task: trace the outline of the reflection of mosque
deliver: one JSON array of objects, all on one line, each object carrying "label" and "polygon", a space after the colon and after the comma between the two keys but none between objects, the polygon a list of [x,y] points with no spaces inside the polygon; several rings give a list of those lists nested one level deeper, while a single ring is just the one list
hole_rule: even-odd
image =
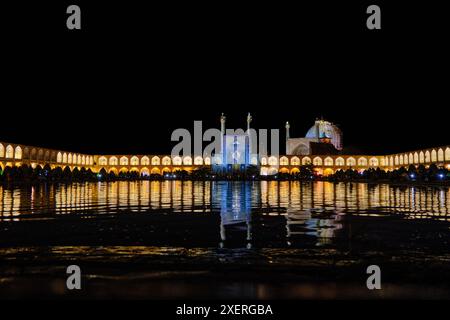
[{"label": "reflection of mosque", "polygon": [[429,219],[450,221],[450,190],[444,188],[396,187],[388,185],[371,185],[360,183],[343,183],[284,181],[239,182],[147,181],[131,182],[127,181],[106,183],[82,183],[41,186],[26,188],[7,188],[0,185],[0,222],[19,221],[43,215],[49,219],[53,216],[91,213],[95,215],[128,212],[150,214],[154,212],[171,214],[197,213],[203,217],[210,217],[220,212],[220,222],[214,218],[214,227],[219,231],[213,235],[215,242],[219,237],[223,244],[242,247],[243,243],[260,247],[276,241],[280,243],[286,241],[298,244],[310,240],[320,244],[328,243],[335,236],[335,232],[351,225],[348,220],[344,221],[348,216],[377,216],[381,213],[397,214],[406,219]]},{"label": "reflection of mosque", "polygon": [[217,182],[212,184],[211,189],[211,193],[212,209],[220,208],[220,230],[221,246],[227,239],[227,232],[237,231],[238,233],[242,233],[239,231],[245,231],[245,240],[248,242],[247,247],[251,246],[252,235],[251,212],[252,206],[259,205],[256,203],[260,198],[260,188],[254,188],[251,182]]}]

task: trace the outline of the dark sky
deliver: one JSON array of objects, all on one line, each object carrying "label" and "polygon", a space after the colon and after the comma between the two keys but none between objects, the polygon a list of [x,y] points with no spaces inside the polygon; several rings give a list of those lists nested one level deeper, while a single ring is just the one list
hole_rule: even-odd
[{"label": "dark sky", "polygon": [[283,128],[286,120],[291,121],[291,136],[304,136],[316,117],[323,117],[338,124],[344,132],[344,143],[366,152],[380,153],[401,151],[448,144],[448,78],[449,70],[448,27],[445,23],[445,11],[436,4],[416,5],[412,1],[393,4],[378,2],[382,9],[382,31],[368,31],[365,26],[365,8],[372,3],[339,1],[293,6],[271,2],[253,2],[242,6],[241,2],[211,4],[206,2],[144,6],[141,2],[75,1],[82,9],[82,32],[65,30],[66,2],[56,1],[36,4],[30,1],[7,5],[1,23],[3,57],[1,94],[2,98],[0,140],[94,153],[168,153],[173,145],[170,141],[171,130],[178,128],[192,128],[194,120],[203,120],[205,128],[218,126],[218,118],[221,112],[227,113],[229,127],[244,127],[247,112],[252,112],[255,128]]}]

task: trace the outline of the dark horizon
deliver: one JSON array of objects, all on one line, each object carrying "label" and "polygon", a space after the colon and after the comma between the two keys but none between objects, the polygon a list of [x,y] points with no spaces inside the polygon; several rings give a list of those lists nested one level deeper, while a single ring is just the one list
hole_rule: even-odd
[{"label": "dark horizon", "polygon": [[[116,5],[105,6],[81,2],[85,26],[79,33],[69,32],[65,26],[65,2],[52,4],[30,4],[29,10],[25,12],[13,4],[2,22],[16,27],[14,34],[5,34],[4,77],[0,135],[2,141],[89,153],[169,153],[171,149],[170,134],[175,128],[191,128],[194,120],[203,120],[205,127],[219,127],[219,117],[222,111],[228,116],[227,126],[233,128],[244,127],[247,112],[252,112],[255,128],[280,128],[284,140],[284,122],[291,122],[291,137],[303,137],[319,116],[339,125],[344,135],[344,144],[372,154],[394,153],[449,144],[445,105],[448,100],[449,48],[443,40],[447,34],[443,10],[383,3],[383,29],[371,33],[365,26],[365,3],[302,4],[302,9],[271,6],[225,6],[218,8],[189,5],[172,6],[161,4],[141,8]],[[421,13],[421,24],[411,24],[411,17]],[[111,23],[111,18],[120,14],[121,18],[118,24]],[[434,12],[433,18],[427,18],[428,9]]]}]

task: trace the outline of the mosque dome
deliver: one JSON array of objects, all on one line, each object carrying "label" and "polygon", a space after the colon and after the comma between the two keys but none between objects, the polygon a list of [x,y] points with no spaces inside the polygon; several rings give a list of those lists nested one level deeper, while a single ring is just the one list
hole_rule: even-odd
[{"label": "mosque dome", "polygon": [[342,133],[340,129],[335,125],[330,122],[323,120],[316,120],[315,124],[309,129],[306,135],[306,138],[318,139],[327,138],[331,139],[331,143],[334,145],[337,150],[342,150]]}]

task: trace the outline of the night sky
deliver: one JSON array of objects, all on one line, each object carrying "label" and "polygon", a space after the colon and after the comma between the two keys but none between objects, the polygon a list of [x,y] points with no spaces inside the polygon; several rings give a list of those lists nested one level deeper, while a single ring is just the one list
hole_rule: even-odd
[{"label": "night sky", "polygon": [[145,7],[138,2],[99,2],[95,5],[84,1],[75,1],[82,9],[82,31],[78,32],[65,30],[65,8],[69,3],[51,1],[45,4],[8,4],[5,9],[7,16],[1,19],[2,46],[4,50],[2,67],[0,140],[91,153],[169,153],[173,145],[170,141],[171,130],[178,128],[193,128],[193,120],[204,120],[204,128],[219,127],[218,119],[221,112],[227,113],[227,127],[244,128],[247,111],[253,113],[253,127],[283,129],[287,119],[291,124],[291,136],[298,137],[304,136],[317,117],[322,117],[339,125],[344,134],[344,144],[368,153],[388,153],[449,144],[448,126],[449,66],[448,32],[443,9],[433,6],[423,7],[400,2],[395,6],[378,2],[382,9],[382,31],[368,31],[365,26],[367,3],[353,4],[320,3],[294,7],[257,2],[243,6],[238,2],[229,4],[221,3],[171,4]]}]

